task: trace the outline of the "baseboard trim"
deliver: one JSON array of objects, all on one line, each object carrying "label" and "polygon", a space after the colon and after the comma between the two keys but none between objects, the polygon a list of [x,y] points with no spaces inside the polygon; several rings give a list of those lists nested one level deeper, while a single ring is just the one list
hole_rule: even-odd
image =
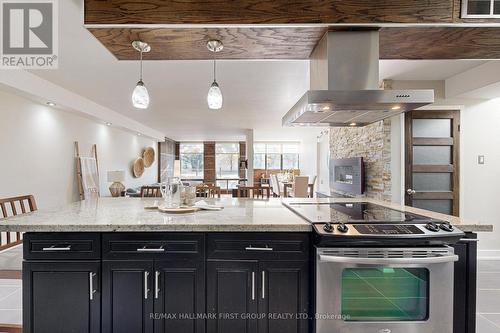
[{"label": "baseboard trim", "polygon": [[477,254],[478,260],[500,260],[500,250],[478,250],[478,256]]}]

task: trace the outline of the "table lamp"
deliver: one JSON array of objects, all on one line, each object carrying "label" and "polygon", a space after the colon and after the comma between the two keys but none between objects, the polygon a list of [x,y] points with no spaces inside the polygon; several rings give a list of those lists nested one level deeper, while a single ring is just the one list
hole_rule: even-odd
[{"label": "table lamp", "polygon": [[122,170],[119,170],[115,171],[108,171],[107,176],[107,178],[108,182],[112,182],[112,184],[109,188],[112,197],[119,197],[121,194],[125,189],[125,187],[122,183],[124,180],[125,176],[125,172]]}]

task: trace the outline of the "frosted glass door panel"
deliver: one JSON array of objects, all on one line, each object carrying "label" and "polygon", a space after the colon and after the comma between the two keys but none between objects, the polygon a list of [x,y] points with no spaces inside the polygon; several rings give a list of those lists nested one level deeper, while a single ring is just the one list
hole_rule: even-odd
[{"label": "frosted glass door panel", "polygon": [[415,200],[414,198],[413,203],[413,207],[424,209],[440,213],[447,214],[452,214],[452,200]]},{"label": "frosted glass door panel", "polygon": [[416,138],[424,137],[431,138],[447,138],[451,137],[451,119],[413,119],[413,137]]},{"label": "frosted glass door panel", "polygon": [[413,189],[418,192],[436,192],[434,191],[443,192],[452,191],[451,184],[451,173],[413,173]]},{"label": "frosted glass door panel", "polygon": [[451,164],[452,160],[452,147],[448,146],[413,146],[413,165],[447,165]]}]

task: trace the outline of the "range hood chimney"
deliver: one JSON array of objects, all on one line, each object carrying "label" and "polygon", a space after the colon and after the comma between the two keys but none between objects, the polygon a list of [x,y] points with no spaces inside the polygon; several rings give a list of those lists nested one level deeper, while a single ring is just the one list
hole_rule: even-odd
[{"label": "range hood chimney", "polygon": [[311,55],[310,64],[310,88],[282,119],[282,125],[287,126],[364,126],[395,115],[412,110],[434,102],[434,90],[378,90],[379,74],[379,31],[334,31],[326,33],[317,45]]}]

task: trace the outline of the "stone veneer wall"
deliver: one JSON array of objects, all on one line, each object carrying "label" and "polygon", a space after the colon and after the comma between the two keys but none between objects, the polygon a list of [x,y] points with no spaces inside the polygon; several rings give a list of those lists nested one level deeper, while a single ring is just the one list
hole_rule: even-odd
[{"label": "stone veneer wall", "polygon": [[391,201],[391,120],[388,119],[363,127],[356,128],[336,127],[330,129],[330,155],[332,159],[348,158],[355,157],[363,157],[365,166],[365,196],[381,200]]}]

